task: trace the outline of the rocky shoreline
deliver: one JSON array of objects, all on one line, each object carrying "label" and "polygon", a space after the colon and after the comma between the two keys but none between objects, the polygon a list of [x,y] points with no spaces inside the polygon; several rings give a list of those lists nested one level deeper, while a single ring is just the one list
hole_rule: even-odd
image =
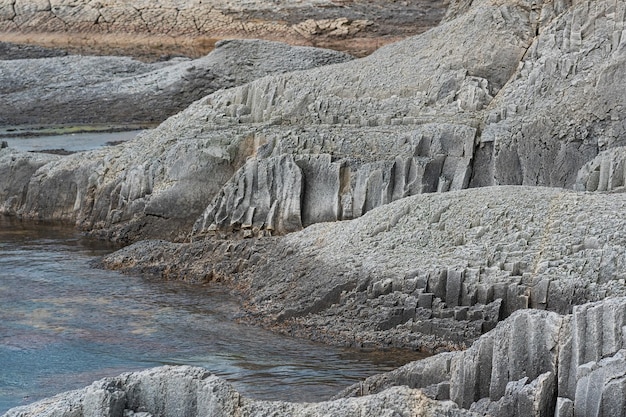
[{"label": "rocky shoreline", "polygon": [[[69,221],[88,233],[131,245],[104,258],[99,266],[169,279],[225,283],[243,299],[241,320],[326,343],[371,349],[402,348],[439,354],[358,384],[336,397],[364,396],[360,399],[309,405],[250,402],[217,382],[221,394],[206,396],[186,383],[170,391],[192,396],[188,403],[167,402],[169,387],[145,388],[150,396],[135,396],[133,389],[153,372],[198,383],[214,379],[193,369],[165,369],[96,383],[93,387],[15,411],[11,415],[74,415],[175,415],[170,407],[178,407],[190,416],[205,413],[189,404],[218,404],[222,413],[297,415],[349,413],[359,407],[368,415],[392,411],[402,415],[578,416],[623,415],[626,372],[624,357],[625,278],[625,160],[626,6],[606,0],[592,2],[453,0],[442,23],[427,32],[381,48],[365,58],[352,59],[341,53],[292,47],[264,41],[228,41],[201,60],[147,64],[132,61],[131,80],[145,73],[149,91],[156,73],[169,72],[174,92],[196,82],[201,98],[136,139],[108,149],[65,156],[20,153],[10,149],[0,149],[0,212],[25,218]],[[231,64],[213,78],[180,76],[207,61]],[[28,78],[19,62],[1,61],[16,74],[13,86]],[[83,94],[93,96],[92,84],[77,86],[75,104]],[[150,106],[166,108],[172,94],[164,94]],[[238,52],[257,57],[248,68]]]},{"label": "rocky shoreline", "polygon": [[322,47],[343,51],[359,57],[369,54],[381,46],[424,31],[437,24],[444,15],[448,4],[448,0],[364,1],[360,0],[338,1],[323,0],[303,1],[279,1],[257,0],[242,3],[226,0],[196,0],[181,2],[162,0],[148,2],[119,0],[106,2],[61,0],[57,1],[33,1],[7,0],[0,3],[0,39],[9,42],[64,49],[76,54],[127,55],[153,61],[167,55],[198,57],[205,55],[212,50],[217,41],[225,39],[248,39],[252,38],[286,42],[294,45]]}]

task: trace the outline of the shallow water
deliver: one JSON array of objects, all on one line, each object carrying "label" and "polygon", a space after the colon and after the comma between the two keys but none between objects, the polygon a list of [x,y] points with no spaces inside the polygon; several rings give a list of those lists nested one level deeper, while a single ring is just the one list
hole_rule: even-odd
[{"label": "shallow water", "polygon": [[410,354],[372,354],[335,348],[274,334],[257,328],[234,323],[233,317],[237,310],[236,301],[221,288],[125,276],[115,272],[89,268],[89,262],[113,249],[104,243],[84,238],[69,228],[56,225],[28,224],[0,216],[0,374],[0,415],[10,408],[64,391],[82,387],[102,377],[165,364],[188,364],[204,367],[232,382],[239,391],[254,398],[299,401],[316,401],[325,399],[352,383],[370,375],[390,370],[418,356]]},{"label": "shallow water", "polygon": [[134,131],[112,132],[103,133],[101,132],[88,132],[58,135],[48,135],[29,137],[21,137],[3,136],[0,133],[0,141],[5,141],[12,148],[22,151],[30,151],[39,152],[49,150],[65,150],[71,152],[75,152],[91,150],[107,146],[112,143],[122,142],[130,140],[136,137],[143,130],[132,130]]}]

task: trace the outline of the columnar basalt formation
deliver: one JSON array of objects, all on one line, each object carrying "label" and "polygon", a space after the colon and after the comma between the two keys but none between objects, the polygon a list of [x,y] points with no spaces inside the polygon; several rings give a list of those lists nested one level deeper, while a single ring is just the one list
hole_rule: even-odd
[{"label": "columnar basalt formation", "polygon": [[377,375],[347,389],[338,396],[368,395],[399,385],[422,389],[429,397],[444,400],[451,399],[460,406],[481,415],[498,416],[591,416],[624,415],[624,388],[626,381],[624,334],[626,300],[623,296],[575,307],[572,314],[563,316],[553,313],[530,310],[519,311],[480,338],[466,351],[437,355],[422,361],[414,362],[387,374]]},{"label": "columnar basalt formation", "polygon": [[599,416],[623,408],[625,279],[626,215],[624,145],[626,70],[625,3],[607,0],[587,1],[454,1],[441,25],[421,35],[382,48],[364,59],[266,77],[208,95],[137,139],[114,149],[43,160],[4,149],[0,151],[4,172],[17,173],[10,182],[0,175],[1,210],[25,217],[69,220],[89,231],[126,242],[151,237],[175,239],[186,242],[142,241],[102,259],[105,267],[192,281],[224,281],[243,298],[244,320],[294,335],[354,347],[398,347],[432,351],[466,349],[433,357],[359,384],[348,393],[374,393],[394,385],[410,385],[437,400],[451,400],[464,409],[482,415]]},{"label": "columnar basalt formation", "polygon": [[[216,230],[238,233],[244,225],[254,232],[284,233],[316,221],[352,218],[399,197],[420,193],[515,181],[500,181],[500,172],[515,176],[527,169],[519,164],[497,165],[493,146],[485,141],[485,121],[510,79],[528,80],[522,76],[514,76],[529,47],[536,41],[537,28],[545,24],[544,34],[558,22],[566,5],[554,6],[550,1],[542,6],[542,20],[526,3],[494,4],[484,0],[426,33],[383,48],[366,58],[311,70],[266,77],[237,88],[219,91],[197,102],[145,138],[127,146],[124,152],[135,155],[125,166],[118,166],[113,158],[106,158],[115,165],[101,172],[124,171],[124,177],[117,177],[111,191],[102,187],[110,182],[96,174],[92,192],[108,194],[118,186],[121,190],[146,188],[128,181],[138,177],[129,173],[146,172],[147,183],[183,200],[186,218],[203,215],[196,228],[197,234]],[[55,202],[54,196],[21,209],[22,216],[44,216],[47,211],[65,211],[69,219],[90,228],[105,228],[104,233],[125,240],[135,240],[143,235],[128,221],[154,215],[165,218],[180,218],[172,199],[149,203],[156,196],[144,191],[125,195],[122,208],[116,203],[105,212],[92,212],[67,208],[65,202]],[[201,192],[180,179],[190,177],[182,171],[204,165],[200,149],[227,155],[210,143],[229,148],[227,159],[243,161],[249,156],[256,158],[231,181],[218,176],[207,181],[227,184],[222,191]],[[145,170],[158,155],[167,156],[184,143],[197,145],[198,154],[188,153],[189,164],[177,165],[177,176],[159,178],[160,169]],[[74,159],[60,162],[54,171],[79,169]],[[572,179],[585,160],[578,159],[563,174]],[[57,180],[45,175],[40,177],[43,187],[55,189]],[[245,183],[262,178],[258,167],[265,169],[266,187]],[[297,172],[299,176],[295,182],[280,172]],[[218,213],[221,207],[237,208],[236,212]],[[249,144],[242,153],[233,152],[242,143]],[[553,170],[555,159],[541,169]],[[589,157],[595,157],[594,135]],[[172,228],[179,234],[181,224],[173,223]],[[465,54],[468,48],[485,54]],[[242,165],[234,164],[228,170],[237,171]],[[83,188],[80,199],[90,193]],[[297,208],[298,194],[303,205]],[[321,181],[310,182],[314,175]],[[290,158],[294,161],[284,170]]]},{"label": "columnar basalt formation", "polygon": [[[270,234],[283,234],[299,230],[311,224],[356,218],[377,207],[411,195],[462,189],[467,187],[470,179],[476,129],[464,125],[444,124],[427,124],[410,128],[375,128],[364,135],[361,129],[349,127],[299,130],[292,132],[265,131],[262,139],[265,143],[257,152],[225,185],[194,226],[194,236],[206,234],[239,233],[248,236]],[[318,137],[315,132],[324,132]]]},{"label": "columnar basalt formation", "polygon": [[361,347],[396,347],[432,350],[467,347],[475,339],[518,310],[530,308],[568,314],[573,306],[626,294],[623,283],[625,245],[623,234],[625,199],[623,194],[602,195],[578,193],[554,188],[501,186],[408,197],[375,209],[352,221],[319,223],[283,237],[233,241],[208,239],[189,244],[137,243],[105,258],[105,266],[130,272],[155,273],[170,279],[209,280],[227,281],[244,295],[250,320],[287,333],[311,337],[331,343]]}]

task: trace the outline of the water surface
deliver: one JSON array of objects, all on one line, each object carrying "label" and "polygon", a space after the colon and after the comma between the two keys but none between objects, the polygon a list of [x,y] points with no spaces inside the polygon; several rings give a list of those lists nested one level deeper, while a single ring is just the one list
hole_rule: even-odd
[{"label": "water surface", "polygon": [[298,339],[277,335],[254,327],[237,324],[232,320],[237,311],[236,301],[221,288],[213,285],[204,286],[125,276],[115,272],[90,268],[89,263],[98,256],[110,252],[113,248],[101,242],[84,238],[71,229],[57,225],[23,223],[0,216],[0,374],[0,415],[13,406],[25,404],[66,390],[80,388],[102,377],[165,364],[186,364],[204,367],[230,381],[241,392],[254,398],[273,400],[316,401],[325,399],[352,383],[370,375],[389,370],[415,358],[415,355],[373,354],[334,348]]},{"label": "water surface", "polygon": [[76,152],[96,149],[113,144],[130,140],[136,137],[143,130],[132,130],[134,131],[112,132],[87,132],[57,135],[21,136],[3,136],[0,132],[0,141],[5,141],[12,148],[22,151],[28,151],[39,152],[51,150],[64,150],[70,152]]}]

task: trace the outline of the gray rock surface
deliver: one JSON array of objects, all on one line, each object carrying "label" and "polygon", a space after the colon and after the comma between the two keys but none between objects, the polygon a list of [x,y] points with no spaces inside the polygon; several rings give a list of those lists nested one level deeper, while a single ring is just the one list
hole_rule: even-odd
[{"label": "gray rock surface", "polygon": [[[105,229],[102,235],[115,240],[134,240],[137,236],[176,239],[188,234],[194,222],[210,200],[256,148],[258,143],[248,129],[233,129],[220,133],[220,129],[208,129],[202,116],[183,112],[135,141],[116,147],[73,156],[53,162],[31,177],[3,177],[2,181],[12,181],[7,190],[27,190],[24,195],[14,196],[7,192],[3,205],[12,207],[10,212],[25,217],[70,221],[85,229]],[[119,77],[102,83],[115,86],[120,96],[109,112],[97,110],[114,95],[99,82],[101,76],[120,70],[120,62],[124,62],[131,73],[146,69],[146,64],[123,58],[49,58],[63,70],[45,77],[57,77],[56,89],[42,96],[50,98],[48,105],[65,114],[61,100],[69,106],[91,106],[92,112],[80,117],[112,119],[118,110],[125,121],[140,116],[143,108],[151,117],[156,117],[159,108],[167,110],[165,103],[154,104],[161,94],[151,91],[158,85],[165,88],[167,78],[173,83],[161,95],[180,105],[187,92],[178,76],[189,77],[191,84],[199,82],[211,88],[240,83],[266,74],[301,69],[348,59],[345,54],[307,47],[294,47],[266,41],[228,41],[204,59],[185,62],[147,73],[141,82],[136,75]],[[5,86],[8,96],[15,94],[32,99],[48,88],[38,80],[47,65],[41,65],[24,74],[11,73]],[[63,59],[84,63],[85,77],[64,70]],[[215,84],[195,80],[192,73],[197,70],[206,73]],[[37,94],[23,93],[23,87],[36,84]],[[138,100],[143,101],[133,115],[127,111]],[[73,85],[77,93],[68,97],[65,85]],[[94,74],[89,72],[97,62],[100,68]],[[17,71],[14,60],[6,66]],[[82,85],[75,85],[77,77],[84,80]],[[192,90],[193,95],[202,95],[201,91]],[[21,114],[12,110],[1,114]],[[149,96],[139,94],[143,87]],[[53,115],[54,110],[44,114]]]},{"label": "gray rock surface", "polygon": [[574,188],[581,191],[604,191],[621,192],[624,190],[626,174],[625,166],[626,158],[626,147],[619,146],[600,152],[597,157],[588,162],[579,170]]},{"label": "gray rock surface", "polygon": [[[350,219],[388,202],[418,193],[500,184],[547,185],[573,187],[580,169],[602,150],[620,146],[622,121],[620,88],[625,58],[615,30],[623,25],[620,3],[603,0],[594,3],[592,14],[585,3],[544,1],[533,6],[524,1],[495,3],[485,0],[454,4],[443,24],[421,35],[382,48],[366,58],[335,65],[263,78],[234,89],[221,90],[195,103],[146,139],[124,149],[133,157],[125,159],[125,178],[117,178],[111,190],[99,186],[110,182],[98,176],[94,192],[109,194],[114,188],[143,190],[128,172],[141,172],[192,143],[198,148],[185,151],[189,162],[176,168],[180,175],[158,178],[159,168],[145,174],[150,183],[168,186],[158,203],[145,191],[125,195],[123,200],[93,214],[80,209],[68,218],[87,228],[103,229],[102,234],[130,240],[150,236],[172,238],[172,233],[157,227],[153,234],[141,235],[148,228],[129,225],[131,219],[155,215],[164,218],[186,218],[184,227],[195,222],[193,234],[241,235],[246,236],[287,233],[316,222]],[[241,163],[230,164],[225,175],[195,168],[207,165],[200,151],[210,143],[234,149],[247,142],[246,152],[230,154]],[[50,194],[44,201],[37,201],[22,210],[24,216],[39,216],[65,205]],[[574,49],[571,39],[571,24],[588,27]],[[92,157],[81,163],[75,158],[67,170],[83,170],[81,164],[92,165]],[[55,189],[58,179],[49,179],[44,188]],[[212,187],[194,187],[205,178]],[[551,64],[559,58],[571,68]],[[180,208],[174,202],[180,198],[183,203]],[[177,234],[182,225],[175,223]]]},{"label": "gray rock surface", "polygon": [[528,307],[568,314],[573,306],[626,294],[623,275],[626,243],[622,242],[626,201],[623,194],[585,194],[555,188],[500,186],[408,197],[375,209],[352,221],[319,223],[283,237],[242,240],[199,240],[191,244],[139,243],[106,257],[103,263],[108,267],[137,272],[153,273],[171,278],[227,281],[244,295],[250,320],[287,333],[305,336],[332,343],[362,347],[399,347],[431,350],[464,347],[514,312]]},{"label": "gray rock surface", "polygon": [[22,153],[15,152],[8,148],[7,143],[3,141],[0,147],[0,178],[2,178],[2,183],[0,187],[0,212],[7,214],[15,214],[20,207],[23,207],[28,190],[28,185],[31,178],[38,169],[48,163],[58,161],[61,157],[48,154]]},{"label": "gray rock surface", "polygon": [[376,394],[395,385],[409,385],[438,400],[449,400],[480,415],[600,416],[623,410],[626,301],[625,297],[626,199],[622,191],[624,171],[625,3],[608,1],[454,1],[442,25],[426,33],[380,49],[369,57],[328,67],[262,78],[242,86],[212,93],[137,140],[116,148],[44,162],[2,149],[0,158],[6,172],[20,172],[9,182],[1,175],[4,210],[27,217],[64,219],[121,241],[153,236],[188,240],[187,244],[144,240],[104,258],[105,267],[193,281],[225,281],[244,298],[245,319],[293,335],[357,347],[399,347],[433,351],[468,348],[413,364],[354,386],[345,395]]},{"label": "gray rock surface", "polygon": [[257,401],[241,396],[231,385],[203,369],[184,366],[156,368],[141,372],[123,374],[117,377],[100,380],[83,389],[62,394],[30,405],[9,410],[4,417],[147,417],[155,416],[168,417],[192,417],[199,416],[230,417],[291,416],[298,417],[327,415],[338,416],[404,416],[408,417],[471,416],[475,414],[457,408],[454,403],[431,401],[419,391],[401,387],[392,388],[385,392],[368,397],[343,399],[318,403],[293,403],[273,401]]},{"label": "gray rock surface", "polygon": [[350,127],[331,127],[284,130],[280,129],[269,129],[263,132],[265,143],[225,185],[194,226],[194,236],[217,233],[250,235],[283,234],[299,230],[314,223],[342,220],[358,217],[372,209],[409,195],[466,188],[470,178],[476,128],[451,124],[428,124],[412,127],[381,127],[368,130]]},{"label": "gray rock surface", "polygon": [[106,123],[155,123],[183,110],[193,102],[219,89],[233,87],[267,75],[312,68],[318,66],[347,61],[351,59],[347,54],[317,48],[289,46],[283,43],[255,40],[231,40],[218,42],[214,51],[205,57],[193,60],[181,58],[163,62],[147,63],[124,57],[72,56],[0,61],[0,125],[44,125]]},{"label": "gray rock surface", "polygon": [[624,338],[626,298],[620,297],[574,307],[573,314],[562,316],[555,313],[532,310],[518,311],[491,331],[480,338],[466,351],[440,354],[425,360],[411,363],[390,373],[374,376],[342,392],[337,398],[344,396],[370,395],[399,385],[422,389],[430,397],[444,400],[451,399],[460,406],[481,415],[498,416],[624,416],[624,391],[626,376]]},{"label": "gray rock surface", "polygon": [[226,38],[259,38],[285,41],[291,43],[336,48],[362,54],[370,53],[382,44],[421,32],[437,24],[445,12],[448,0],[410,0],[402,2],[389,2],[384,0],[339,2],[327,0],[297,1],[271,0],[254,0],[243,3],[227,0],[192,0],[182,1],[160,0],[149,1],[135,0],[82,1],[70,0],[1,0],[0,5],[0,32],[5,38],[40,43],[45,45],[58,44],[75,49],[97,50],[104,45],[111,50],[130,50],[141,53],[151,49],[156,53],[183,50],[192,53],[210,48],[216,40]]},{"label": "gray rock surface", "polygon": [[240,395],[229,384],[200,368],[182,367],[163,367],[101,380],[84,389],[66,393],[26,406],[10,410],[4,417],[83,416],[198,416],[202,415],[281,416],[345,415],[458,416],[471,415],[498,416],[603,416],[624,415],[624,386],[626,379],[626,352],[623,331],[626,318],[626,298],[621,297],[575,307],[573,314],[564,316],[550,312],[534,310],[518,311],[480,338],[466,351],[445,353],[412,363],[386,374],[374,376],[346,390],[331,401],[307,404],[252,400]]}]

